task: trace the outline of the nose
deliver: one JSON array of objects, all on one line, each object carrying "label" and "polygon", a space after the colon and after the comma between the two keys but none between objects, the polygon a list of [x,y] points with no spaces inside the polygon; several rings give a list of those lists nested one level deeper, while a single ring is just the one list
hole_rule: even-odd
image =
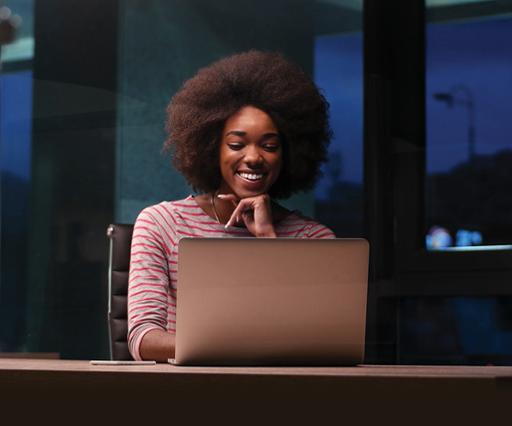
[{"label": "nose", "polygon": [[261,166],[263,162],[263,158],[258,147],[250,146],[248,146],[245,155],[244,160],[246,164],[250,167],[255,168],[261,167]]}]

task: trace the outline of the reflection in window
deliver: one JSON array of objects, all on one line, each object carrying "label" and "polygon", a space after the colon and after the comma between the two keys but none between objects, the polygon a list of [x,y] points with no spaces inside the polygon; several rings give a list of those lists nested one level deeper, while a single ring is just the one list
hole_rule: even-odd
[{"label": "reflection in window", "polygon": [[316,37],[315,46],[315,81],[322,90],[330,104],[331,125],[334,135],[330,148],[328,161],[323,170],[323,177],[319,182],[315,191],[316,201],[316,215],[319,220],[332,228],[338,237],[360,237],[363,232],[362,226],[363,210],[363,151],[362,146],[363,122],[362,39],[361,32]]},{"label": "reflection in window", "polygon": [[12,31],[2,33],[0,57],[0,284],[0,352],[14,352],[25,346],[26,312],[26,290],[25,285],[28,264],[27,257],[29,218],[29,199],[31,179],[32,107],[32,72],[29,62],[33,55],[33,0],[12,0],[8,2],[0,2],[0,13],[2,21],[10,23]]},{"label": "reflection in window", "polygon": [[462,15],[464,8],[456,19],[458,9],[450,8],[450,19],[442,19],[442,13],[431,14],[437,19],[427,24],[426,76],[427,152],[426,209],[427,228],[426,245],[429,250],[512,249],[512,199],[509,194],[512,183],[512,143],[510,139],[512,132],[512,106],[510,99],[512,92],[512,18],[503,15],[471,16]]},{"label": "reflection in window", "polygon": [[0,75],[0,325],[0,351],[15,351],[23,341],[25,305],[24,283],[26,278],[29,194],[30,189],[32,94],[32,72],[26,71]]},{"label": "reflection in window", "polygon": [[1,58],[4,65],[14,62],[32,60],[34,53],[33,20],[33,14],[34,0],[11,0],[7,2],[0,1],[0,7],[4,6],[4,13],[9,13],[16,18],[17,28],[15,40],[11,43],[2,47]]},{"label": "reflection in window", "polygon": [[[16,43],[2,49],[2,130],[8,123],[7,114],[14,114],[26,127],[7,143],[4,131],[2,142],[2,169],[18,167],[14,157],[21,154],[23,192],[4,180],[0,195],[5,201],[1,215],[0,351],[48,352],[64,358],[94,358],[106,356],[105,288],[107,252],[105,230],[110,221],[130,223],[146,205],[187,196],[191,191],[161,153],[166,104],[183,82],[201,67],[221,57],[248,49],[279,50],[303,67],[306,72],[314,76],[330,102],[332,126],[336,134],[325,175],[317,190],[296,196],[289,205],[328,224],[342,237],[359,228],[361,218],[362,146],[362,48],[361,44],[362,0],[277,0],[265,7],[251,0],[193,0],[153,0],[142,7],[140,1],[107,2],[99,15],[85,2],[58,1],[36,9],[37,33],[34,47],[33,22],[34,0],[10,0],[9,7],[23,19]],[[9,80],[24,71],[22,92]],[[10,214],[15,207],[26,215],[16,217],[16,236]]]},{"label": "reflection in window", "polygon": [[401,301],[399,330],[400,336],[399,363],[407,364],[421,364],[512,365],[512,297],[406,297]]}]

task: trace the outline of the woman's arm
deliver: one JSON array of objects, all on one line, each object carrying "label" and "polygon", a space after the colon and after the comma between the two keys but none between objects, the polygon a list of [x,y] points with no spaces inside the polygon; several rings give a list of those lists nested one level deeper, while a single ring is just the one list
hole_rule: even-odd
[{"label": "woman's arm", "polygon": [[154,335],[168,334],[167,327],[169,303],[169,275],[167,259],[170,254],[170,244],[164,236],[158,222],[155,207],[151,207],[142,211],[136,221],[132,240],[128,294],[128,342],[130,351],[134,359],[157,359],[152,357],[156,345],[161,344],[160,354],[170,353],[170,342],[162,339],[155,340]]},{"label": "woman's arm", "polygon": [[313,239],[332,239],[337,238],[333,231],[324,225],[312,220],[310,226],[306,228],[307,230],[304,238]]},{"label": "woman's arm", "polygon": [[140,345],[140,357],[144,360],[155,360],[159,362],[167,362],[169,358],[174,358],[175,350],[175,335],[163,330],[153,329],[145,334]]}]

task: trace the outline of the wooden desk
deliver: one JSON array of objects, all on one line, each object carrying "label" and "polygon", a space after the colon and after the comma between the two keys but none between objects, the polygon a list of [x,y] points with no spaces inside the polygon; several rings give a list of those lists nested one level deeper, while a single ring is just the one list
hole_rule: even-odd
[{"label": "wooden desk", "polygon": [[512,404],[512,367],[370,366],[339,368],[249,368],[179,367],[163,364],[148,366],[93,366],[85,361],[0,359],[0,416],[32,416],[39,421],[55,420],[55,412],[72,420],[98,421],[109,416],[118,424],[131,423],[146,425],[154,415],[168,419],[171,425],[176,418],[186,419],[188,424],[205,423],[260,424],[350,424],[350,420],[357,419],[357,424],[373,423],[414,425],[421,424],[479,424],[508,424],[509,411]]}]

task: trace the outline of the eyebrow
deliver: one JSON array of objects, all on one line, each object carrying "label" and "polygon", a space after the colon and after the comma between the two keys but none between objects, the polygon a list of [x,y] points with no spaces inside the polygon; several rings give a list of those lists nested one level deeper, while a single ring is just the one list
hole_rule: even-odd
[{"label": "eyebrow", "polygon": [[[225,136],[232,135],[243,137],[247,135],[247,132],[238,130],[231,130],[226,133]],[[269,133],[265,133],[263,136],[264,139],[267,139],[271,137],[279,137],[279,134],[276,132],[268,132]]]}]

